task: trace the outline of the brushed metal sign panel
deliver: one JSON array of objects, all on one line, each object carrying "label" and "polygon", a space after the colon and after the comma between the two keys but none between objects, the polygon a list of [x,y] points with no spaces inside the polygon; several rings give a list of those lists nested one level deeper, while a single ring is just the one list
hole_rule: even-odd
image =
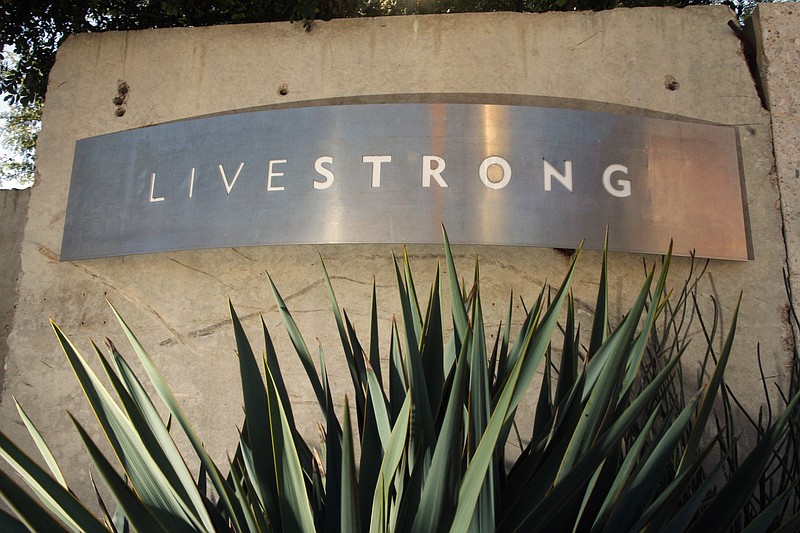
[{"label": "brushed metal sign panel", "polygon": [[308,243],[441,243],[441,224],[445,224],[452,242],[573,248],[585,239],[587,248],[602,248],[606,225],[610,230],[610,249],[662,254],[674,238],[676,253],[740,260],[749,258],[735,128],[579,110],[500,105],[452,104],[371,104],[311,107],[248,112],[186,120],[80,140],[76,145],[61,256],[69,260],[199,248]]}]

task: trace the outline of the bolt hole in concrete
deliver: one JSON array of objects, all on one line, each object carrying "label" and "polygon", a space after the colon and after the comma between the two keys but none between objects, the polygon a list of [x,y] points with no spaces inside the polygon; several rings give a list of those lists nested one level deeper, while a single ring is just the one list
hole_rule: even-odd
[{"label": "bolt hole in concrete", "polygon": [[124,106],[127,99],[127,95],[129,91],[129,85],[124,81],[119,81],[117,88],[117,93],[112,100],[113,104],[118,107],[115,111],[115,116],[120,117],[124,115],[126,110]]},{"label": "bolt hole in concrete", "polygon": [[286,96],[289,92],[287,84],[281,84],[278,88],[278,94],[282,96]]},{"label": "bolt hole in concrete", "polygon": [[680,84],[672,75],[668,75],[666,76],[665,77],[665,88],[671,91],[675,91],[679,89],[680,85]]}]

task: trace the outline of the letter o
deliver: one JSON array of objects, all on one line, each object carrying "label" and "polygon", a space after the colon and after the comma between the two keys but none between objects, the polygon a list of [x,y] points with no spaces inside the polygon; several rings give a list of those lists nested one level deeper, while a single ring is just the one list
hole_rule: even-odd
[{"label": "letter o", "polygon": [[[512,171],[510,164],[503,158],[499,156],[489,156],[483,160],[479,168],[479,176],[483,184],[488,188],[496,190],[502,189],[511,181]],[[497,165],[501,167],[503,171],[503,177],[497,182],[491,181],[488,176],[488,168],[493,165]]]}]

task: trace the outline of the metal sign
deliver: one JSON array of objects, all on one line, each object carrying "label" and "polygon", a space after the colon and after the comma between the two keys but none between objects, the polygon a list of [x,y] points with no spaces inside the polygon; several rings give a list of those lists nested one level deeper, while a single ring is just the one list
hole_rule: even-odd
[{"label": "metal sign", "polygon": [[746,261],[748,250],[735,128],[730,127],[576,110],[503,105],[449,104],[373,104],[310,107],[248,112],[186,120],[80,140],[76,145],[61,256],[67,260],[200,248],[309,243],[441,243],[441,225],[446,226],[452,242],[573,248],[585,239],[588,247],[601,248],[606,226],[610,227],[610,249],[663,254],[672,238],[677,253]]}]

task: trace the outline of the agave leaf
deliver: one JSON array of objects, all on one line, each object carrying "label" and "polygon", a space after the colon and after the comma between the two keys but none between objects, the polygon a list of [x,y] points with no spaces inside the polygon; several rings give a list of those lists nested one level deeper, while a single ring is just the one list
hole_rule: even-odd
[{"label": "agave leaf", "polygon": [[[409,289],[408,283],[408,279],[404,278],[400,268],[397,263],[397,259],[393,254],[393,262],[395,269],[395,275],[399,293],[403,320],[403,331],[405,332],[406,352],[409,353],[418,352],[420,343],[420,319],[416,294],[412,295]],[[406,252],[404,247],[404,260],[407,258],[405,254]]]},{"label": "agave leaf", "polygon": [[647,345],[648,338],[656,319],[662,307],[660,304],[661,296],[664,292],[668,273],[672,255],[672,241],[669,248],[662,265],[660,274],[652,299],[651,304],[642,327],[640,333],[634,342],[628,360],[626,373],[621,390],[620,399],[626,397],[634,383]]},{"label": "agave leaf", "polygon": [[[75,419],[71,417],[90,455],[95,466],[117,502],[123,509],[127,518],[135,529],[139,531],[162,531],[166,529],[136,495],[132,492],[103,455],[83,428]],[[188,523],[181,528],[174,531],[186,531],[191,530]]]},{"label": "agave leaf", "polygon": [[379,339],[378,318],[377,307],[376,284],[375,279],[373,276],[371,303],[370,339],[369,362],[374,372],[379,384],[383,387],[383,382],[381,368],[381,364],[379,344]]},{"label": "agave leaf", "polygon": [[371,367],[367,369],[367,375],[369,390],[368,403],[372,408],[375,420],[376,429],[380,437],[381,446],[384,451],[387,448],[392,428],[390,421],[385,399],[384,395],[376,376]]},{"label": "agave leaf", "polygon": [[315,454],[311,475],[311,492],[312,508],[314,512],[314,518],[315,526],[318,531],[323,530],[324,526],[324,501],[325,483],[322,479],[321,471],[323,466],[318,462],[318,458]]},{"label": "agave leaf", "polygon": [[[102,514],[105,520],[105,525],[113,531],[117,533],[117,529],[114,521],[103,499],[100,494],[99,490],[95,482],[94,477],[90,473],[89,477],[91,485],[94,490],[97,503],[100,507]],[[117,510],[121,510],[119,506],[117,506]]]},{"label": "agave leaf", "polygon": [[282,375],[278,358],[266,323],[262,316],[261,320],[263,335],[265,343],[265,351],[263,355],[264,368],[269,370],[273,378],[276,388],[277,393],[285,410],[286,415],[290,425],[294,429],[295,435],[295,441],[297,445],[303,470],[307,472],[311,472],[313,461],[311,451],[297,431],[290,400]]},{"label": "agave leaf", "polygon": [[335,293],[321,254],[320,255],[320,262],[322,266],[325,282],[343,350],[350,374],[354,389],[357,411],[363,418],[366,381],[361,354],[351,340],[355,337],[347,332],[352,330],[348,319],[345,325],[346,314],[344,320],[336,298]]},{"label": "agave leaf", "polygon": [[[248,477],[241,466],[233,463],[229,461],[230,467],[230,482],[233,488],[234,495],[243,511],[243,519],[247,526],[247,532],[259,531],[259,528],[254,507],[258,508],[258,504],[255,505],[249,495],[256,493],[248,491],[245,487]],[[242,462],[246,461],[246,455],[250,452],[243,452],[241,459]],[[246,449],[247,444],[242,442],[240,450]]]},{"label": "agave leaf", "polygon": [[697,450],[710,416],[713,411],[715,400],[723,380],[723,375],[732,349],[742,296],[740,295],[721,354],[718,359],[716,367],[710,381],[707,386],[701,402],[698,414],[688,440],[678,469],[678,473],[688,466]]},{"label": "agave leaf", "polygon": [[532,438],[531,441],[538,441],[550,425],[554,411],[554,407],[551,396],[552,370],[552,350],[549,346],[545,355],[544,372],[535,409]]},{"label": "agave leaf", "polygon": [[788,519],[783,522],[780,527],[775,530],[774,533],[794,533],[800,529],[800,511]]},{"label": "agave leaf", "polygon": [[[589,373],[593,365],[602,365],[600,372],[596,374],[595,383],[591,385],[582,414],[575,428],[570,445],[565,454],[556,480],[557,484],[574,465],[582,454],[592,445],[604,422],[626,361],[626,356],[641,313],[652,277],[651,271],[631,310],[620,326],[597,351],[594,357],[587,365],[587,380],[591,379]],[[587,393],[587,384],[584,384],[584,397]]]},{"label": "agave leaf", "polygon": [[617,503],[625,487],[627,486],[629,478],[639,460],[639,456],[646,442],[651,429],[656,419],[658,413],[658,409],[653,409],[652,413],[644,425],[631,446],[627,451],[626,455],[604,500],[602,505],[596,514],[592,530],[595,530],[603,524],[605,524],[613,508]]},{"label": "agave leaf", "polygon": [[[468,356],[470,374],[469,379],[469,420],[467,446],[468,458],[477,448],[479,438],[485,432],[491,413],[486,352],[485,332],[478,280],[478,271],[476,258],[475,291],[472,316],[473,334]],[[476,531],[487,531],[493,529],[495,525],[495,501],[494,488],[497,466],[497,462],[492,462],[489,466],[489,472],[485,477],[472,522],[469,530]],[[502,432],[499,442],[504,443],[507,437],[507,432]],[[508,420],[505,427],[508,427],[513,420]],[[503,448],[502,444],[497,448]]]},{"label": "agave leaf", "polygon": [[[115,510],[111,518],[112,522],[112,526],[114,530],[118,533],[130,533],[130,524],[125,514],[123,509],[118,505]],[[126,478],[122,479],[127,482]]]},{"label": "agave leaf", "polygon": [[403,361],[396,321],[393,319],[391,332],[390,349],[389,382],[390,387],[389,396],[389,404],[393,425],[405,400],[408,384],[406,368]]},{"label": "agave leaf", "polygon": [[66,481],[58,465],[56,460],[41,434],[26,413],[15,397],[12,397],[20,416],[29,432],[52,474],[53,478],[60,483],[63,487],[68,489]]},{"label": "agave leaf", "polygon": [[313,362],[311,354],[285,302],[279,292],[272,279],[268,273],[268,279],[280,314],[286,330],[305,370],[324,416],[325,410],[326,400],[320,380]]},{"label": "agave leaf", "polygon": [[[441,304],[441,293],[439,281],[439,264],[437,263],[436,272],[423,325],[423,331],[421,339],[421,360],[427,388],[428,397],[431,403],[431,413],[435,416],[439,411],[442,398],[444,378],[443,354],[444,350],[443,337],[444,339]],[[441,405],[442,410],[446,407]]]},{"label": "agave leaf", "polygon": [[[27,492],[17,485],[4,471],[0,469],[0,495],[3,499],[19,518],[13,517],[0,508],[0,530],[11,533],[25,533],[29,531],[45,531],[50,532],[69,531],[58,522],[37,502],[29,496]],[[65,520],[74,532],[80,530],[75,522]],[[106,531],[98,521],[92,531]],[[1,438],[5,440],[4,434]],[[91,516],[87,511],[87,515]]]},{"label": "agave leaf", "polygon": [[[155,460],[176,491],[190,509],[194,509],[193,514],[203,521],[205,527],[211,527],[211,520],[207,512],[201,493],[169,433],[169,427],[164,425],[160,416],[144,388],[127,363],[110,341],[108,341],[120,378],[137,409],[127,408],[128,416],[141,420],[137,425],[139,432],[146,440],[150,453],[155,455]],[[106,366],[105,358],[100,358],[113,385],[117,383],[110,368]],[[126,396],[120,392],[120,398],[127,402]],[[149,432],[144,430],[145,424]]]},{"label": "agave leaf", "polygon": [[568,297],[567,319],[565,327],[561,358],[558,375],[558,381],[556,389],[554,404],[559,405],[568,397],[577,380],[578,360],[578,351],[577,347],[578,335],[576,334],[574,301],[571,291]]},{"label": "agave leaf", "polygon": [[508,515],[500,526],[505,531],[528,531],[541,529],[558,513],[567,505],[572,503],[586,482],[594,473],[596,469],[608,455],[619,448],[621,438],[650,404],[667,378],[678,363],[683,352],[675,356],[665,366],[608,428],[563,477],[535,506],[528,504],[524,507],[517,506],[515,516]]},{"label": "agave leaf", "polygon": [[[406,497],[409,483],[408,481],[411,469],[409,465],[411,452],[410,447],[410,436],[399,463],[393,482],[394,495],[388,502],[389,506],[387,510],[387,515],[388,519],[387,524],[388,531],[404,531],[398,527],[401,518],[401,507],[405,504],[407,510],[410,499]],[[409,425],[409,435],[413,429],[413,426]],[[419,495],[417,495],[417,504],[419,500]]]},{"label": "agave leaf", "polygon": [[[0,530],[9,533],[28,533],[29,531],[36,530],[31,528],[4,510],[0,508]],[[67,531],[63,529],[54,529],[50,531]]]},{"label": "agave leaf", "polygon": [[661,438],[657,440],[652,451],[641,465],[628,486],[621,496],[615,510],[611,515],[606,527],[611,531],[622,531],[627,530],[633,526],[644,511],[647,504],[658,486],[658,479],[663,475],[665,466],[672,457],[695,409],[698,400],[695,396],[675,419]]},{"label": "agave leaf", "polygon": [[262,422],[269,418],[269,408],[266,388],[261,378],[261,372],[256,362],[255,356],[234,307],[229,300],[229,309],[237,346],[245,419],[250,422],[242,431],[242,450],[245,455],[245,466],[250,466],[250,472],[257,495],[267,512],[272,517],[274,527],[279,531],[281,527],[278,501],[279,497],[274,475],[272,473],[274,461],[271,438],[268,426]]},{"label": "agave leaf", "polygon": [[281,520],[285,530],[311,532],[315,530],[314,517],[304,482],[304,477],[293,434],[280,399],[276,391],[276,387],[272,374],[267,373],[267,389],[269,405],[269,421],[275,460],[275,474],[280,498]]},{"label": "agave leaf", "polygon": [[603,256],[600,281],[599,281],[597,298],[595,306],[593,323],[590,340],[590,345],[587,358],[591,359],[605,342],[608,336],[608,235],[608,227],[606,227],[603,251]]},{"label": "agave leaf", "polygon": [[[415,514],[422,504],[421,500],[424,482],[426,478],[426,474],[430,469],[432,452],[420,459],[427,464],[415,468],[410,466],[407,470],[399,470],[408,474],[404,476],[395,478],[396,486],[400,486],[399,497],[395,498],[395,509],[394,516],[390,515],[391,519],[390,524],[392,531],[411,531]],[[409,449],[406,455],[409,460],[405,463],[409,466],[412,462],[410,458],[414,453],[414,449]],[[409,445],[413,447],[413,435]],[[414,431],[413,420],[411,430]]]},{"label": "agave leaf", "polygon": [[[384,492],[376,487],[375,498],[373,501],[371,508],[370,533],[383,533],[387,531],[387,523],[386,510],[388,506],[388,502],[386,501]],[[385,482],[381,472],[378,479],[378,486],[383,486]]]},{"label": "agave leaf", "polygon": [[[570,285],[582,247],[575,253],[565,278],[552,301],[540,321],[535,319],[530,324],[536,324],[536,328],[532,327],[520,351],[521,355],[515,364],[521,363],[518,381],[514,387],[514,391],[507,415],[515,410],[536,372],[547,347],[549,346],[553,331],[555,330],[560,312],[569,290]],[[538,301],[530,313],[537,318],[541,307]]]},{"label": "agave leaf", "polygon": [[[433,422],[434,416],[431,400],[428,395],[428,387],[420,349],[420,321],[418,304],[412,280],[406,251],[404,247],[403,263],[405,270],[405,281],[395,260],[395,270],[403,314],[403,318],[406,346],[406,369],[410,388],[415,391],[416,398],[413,406],[414,414],[412,418],[412,423],[422,428],[421,440],[421,449],[425,450],[432,445],[434,438]],[[416,432],[412,432],[412,438],[418,438]],[[418,449],[414,445],[411,449]]]},{"label": "agave leaf", "polygon": [[266,375],[266,368],[272,375],[276,386],[277,392],[285,409],[287,417],[293,427],[295,426],[295,421],[288,393],[285,386],[279,361],[267,324],[262,315],[261,320],[262,332],[265,348],[262,357]]},{"label": "agave leaf", "polygon": [[601,490],[600,485],[604,484],[603,474],[609,470],[613,471],[616,465],[610,461],[614,458],[609,458],[600,464],[589,481],[584,492],[583,498],[573,518],[572,513],[564,513],[560,516],[556,517],[552,526],[555,529],[567,530],[572,524],[572,532],[575,533],[582,530],[583,525],[582,520],[590,515],[593,501]]},{"label": "agave leaf", "polygon": [[[417,348],[413,348],[407,355],[406,359],[409,388],[415,393],[415,400],[412,406],[413,413],[411,419],[411,441],[409,459],[409,467],[412,472],[418,464],[423,468],[427,468],[435,441],[435,433],[433,425],[434,418],[428,393],[428,388],[420,353]],[[409,346],[413,339],[406,339]]]},{"label": "agave leaf", "polygon": [[[269,516],[260,501],[251,499],[249,506],[243,506],[249,516],[248,523],[252,523],[251,530],[259,532],[266,532],[270,531],[271,525],[269,521]],[[256,489],[253,485],[255,478],[251,476],[246,476],[242,475],[241,479],[242,487],[247,494],[256,494]],[[216,531],[229,529],[225,523],[217,526]]]},{"label": "agave leaf", "polygon": [[[388,443],[391,428],[382,389],[378,391],[379,399],[373,399],[371,391],[368,389],[364,427],[361,432],[361,453],[358,474],[359,507],[361,515],[361,529],[365,531],[369,529],[371,510],[368,504],[372,499],[378,479],[384,448]],[[373,405],[374,401],[383,402],[384,411],[386,419],[386,426],[388,430],[385,442],[383,442],[379,433],[375,406]],[[374,373],[372,378],[376,383],[376,388],[380,388]],[[368,376],[372,369],[368,368]]]},{"label": "agave leaf", "polygon": [[409,299],[411,314],[415,331],[415,335],[418,341],[418,346],[421,342],[421,333],[422,317],[419,303],[415,287],[409,258],[405,245],[403,248],[403,267],[406,291]]},{"label": "agave leaf", "polygon": [[497,366],[500,348],[500,342],[502,334],[503,325],[502,321],[498,326],[488,365],[488,372],[490,391],[494,393],[494,386],[497,380]]},{"label": "agave leaf", "polygon": [[507,361],[508,357],[511,331],[511,325],[513,310],[513,292],[511,292],[505,318],[505,327],[503,330],[497,367],[497,373],[492,384],[492,393],[494,397],[499,389],[500,383],[504,382],[506,376],[504,372],[507,367]]},{"label": "agave leaf", "polygon": [[[544,498],[552,486],[559,469],[562,457],[569,444],[571,432],[563,430],[562,426],[573,427],[580,414],[580,407],[577,401],[572,405],[565,406],[569,413],[565,415],[557,414],[555,423],[545,442],[544,440],[531,447],[532,451],[522,464],[516,465],[514,471],[509,475],[504,491],[505,496],[504,511],[501,528],[508,528],[507,524],[515,523],[523,519],[530,509],[532,502],[537,502]],[[576,390],[573,398],[579,396],[579,391]],[[570,513],[563,513],[569,516],[574,516]]]},{"label": "agave leaf", "polygon": [[442,358],[443,362],[442,369],[443,367],[443,376],[449,376],[454,372],[457,354],[456,351],[456,342],[455,335],[450,335],[445,344]]},{"label": "agave leaf", "polygon": [[[122,384],[96,346],[94,348],[113,386],[132,418],[128,417],[117,404],[81,355],[58,327],[52,324],[64,352],[86,396],[122,466],[143,502],[159,515],[159,520],[171,527],[179,528],[190,522],[201,528],[199,518],[175,490],[162,468],[169,469],[160,448],[153,443],[152,435]],[[150,449],[156,450],[156,455],[151,455]]]},{"label": "agave leaf", "polygon": [[480,440],[463,477],[459,492],[456,509],[450,529],[451,533],[467,531],[472,521],[478,500],[481,494],[484,481],[507,416],[521,368],[521,363],[514,367],[495,407],[487,427]]},{"label": "agave leaf", "polygon": [[463,440],[462,409],[466,402],[465,389],[469,359],[467,355],[471,343],[467,337],[467,342],[463,343],[456,367],[443,421],[427,476],[425,480],[419,506],[411,528],[411,532],[441,531],[448,522],[455,508],[453,497],[460,473],[461,449]]},{"label": "agave leaf", "polygon": [[359,436],[361,437],[360,432],[363,428],[366,406],[366,399],[368,387],[366,369],[369,363],[363,347],[359,340],[355,329],[346,311],[343,311],[344,318],[349,340],[353,350],[354,358],[352,366],[355,370],[357,380],[354,384],[356,399],[357,399],[356,408],[357,420],[356,424],[359,430]]},{"label": "agave leaf", "polygon": [[[715,497],[692,525],[690,533],[707,531],[713,528],[726,528],[730,526],[739,514],[762,475],[765,467],[775,447],[782,437],[787,428],[795,409],[800,401],[800,391],[791,400],[775,423],[764,434],[757,444],[731,476]],[[735,314],[734,321],[731,327],[735,326]]]},{"label": "agave leaf", "polygon": [[344,406],[344,419],[341,445],[342,453],[341,488],[340,526],[337,531],[357,533],[361,532],[361,525],[359,505],[359,495],[357,485],[358,476],[356,471],[351,423],[348,400],[345,395]]},{"label": "agave leaf", "polygon": [[[213,526],[201,497],[188,470],[155,408],[137,378],[111,342],[106,339],[122,376],[118,376],[97,346],[92,345],[114,390],[118,395],[127,418],[117,419],[107,405],[102,407],[104,414],[97,417],[101,421],[107,418],[110,424],[106,430],[114,433],[114,437],[109,439],[127,475],[145,505],[150,505],[158,514],[163,508],[168,514],[159,520],[169,523],[176,516],[183,516],[198,528],[209,528]],[[76,375],[82,376],[84,372],[76,369]],[[103,399],[107,393],[101,392],[98,398]],[[82,361],[78,353],[76,361]],[[88,397],[94,409],[95,403]],[[156,468],[158,472],[152,472],[150,468]]]},{"label": "agave leaf", "polygon": [[468,334],[469,324],[467,312],[462,294],[461,288],[458,281],[458,277],[447,233],[443,226],[442,228],[447,266],[449,287],[451,298],[451,313],[453,318],[455,338],[456,339],[455,352],[460,352],[461,345],[465,340]]},{"label": "agave leaf", "polygon": [[319,349],[320,368],[323,382],[323,389],[327,398],[325,407],[327,423],[325,434],[326,438],[326,467],[327,477],[325,487],[325,528],[329,531],[336,531],[341,525],[341,519],[339,515],[341,508],[342,472],[343,468],[342,435],[342,430],[334,410],[325,360],[321,343]]},{"label": "agave leaf", "polygon": [[[695,457],[692,465],[674,478],[667,487],[642,515],[635,527],[656,531],[683,533],[697,512],[705,502],[706,496],[713,488],[731,451],[727,450],[724,456],[720,458],[698,486],[692,486],[693,479],[703,466],[704,462],[714,447],[719,433]],[[691,486],[692,492],[686,500],[682,500],[684,493]]]},{"label": "agave leaf", "polygon": [[592,358],[588,360],[586,367],[586,378],[583,395],[583,401],[587,400],[594,389],[601,375],[609,375],[605,369],[610,359],[618,365],[628,361],[622,358],[630,354],[631,342],[634,338],[637,326],[646,302],[649,291],[654,275],[654,269],[650,271],[631,309],[620,325],[594,354]]},{"label": "agave leaf", "polygon": [[372,512],[369,532],[388,531],[389,508],[395,475],[405,454],[409,430],[409,423],[412,399],[410,389],[406,394],[405,399],[392,429],[380,469],[378,480],[372,502]]},{"label": "agave leaf", "polygon": [[338,331],[342,345],[344,351],[348,362],[354,360],[354,355],[345,329],[341,311],[336,298],[328,272],[321,254],[319,256],[321,265],[323,270],[324,279]]},{"label": "agave leaf", "polygon": [[511,371],[516,364],[526,345],[524,342],[520,342],[520,339],[525,339],[531,332],[537,328],[540,320],[542,309],[542,304],[547,286],[545,285],[541,290],[533,307],[528,311],[524,322],[518,333],[517,342],[513,345],[509,351],[505,362],[505,366],[502,370],[503,381],[499,385],[495,394],[496,399],[499,395],[502,387]]},{"label": "agave leaf", "polygon": [[557,294],[538,327],[527,332],[519,357],[514,365],[495,405],[490,420],[464,475],[459,493],[457,508],[450,530],[452,532],[463,532],[469,527],[483,484],[501,434],[510,414],[514,411],[533,375],[548,345],[575,269],[575,261],[580,253],[576,253],[568,272]]},{"label": "agave leaf", "polygon": [[116,318],[121,326],[162,401],[174,418],[179,424],[190,441],[201,462],[204,466],[223,507],[232,523],[234,530],[243,532],[243,524],[244,516],[241,508],[235,499],[232,488],[226,484],[224,479],[216,464],[212,461],[169,387],[160,372],[155,366],[144,348],[119,314],[113,305],[109,304]]}]

